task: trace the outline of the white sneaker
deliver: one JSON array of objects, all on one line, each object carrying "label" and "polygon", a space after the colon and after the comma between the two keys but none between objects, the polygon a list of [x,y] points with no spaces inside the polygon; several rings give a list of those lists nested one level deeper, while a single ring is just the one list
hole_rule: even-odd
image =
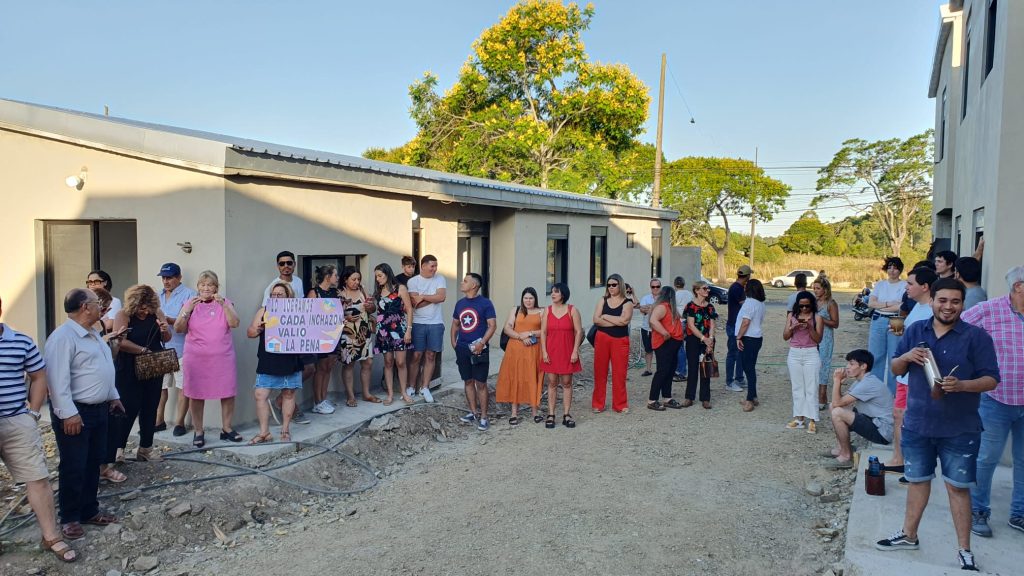
[{"label": "white sneaker", "polygon": [[434,401],[433,397],[428,387],[424,387],[421,391],[423,397],[427,403],[433,403]]},{"label": "white sneaker", "polygon": [[337,407],[337,405],[328,399],[326,399],[322,402],[324,403],[331,408],[331,411],[327,413],[333,413]]},{"label": "white sneaker", "polygon": [[417,394],[415,389],[411,387],[407,387],[406,390],[406,394],[407,396],[415,398],[416,394]]},{"label": "white sneaker", "polygon": [[336,409],[326,400],[325,400],[315,405],[312,409],[313,412],[319,414],[333,414]]}]

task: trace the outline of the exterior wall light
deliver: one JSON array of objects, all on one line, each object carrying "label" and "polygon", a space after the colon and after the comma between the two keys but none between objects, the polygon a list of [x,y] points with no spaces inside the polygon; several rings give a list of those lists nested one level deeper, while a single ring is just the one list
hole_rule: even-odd
[{"label": "exterior wall light", "polygon": [[65,184],[69,187],[74,188],[78,190],[82,190],[87,179],[88,173],[88,168],[83,166],[78,174],[69,176],[65,180]]}]

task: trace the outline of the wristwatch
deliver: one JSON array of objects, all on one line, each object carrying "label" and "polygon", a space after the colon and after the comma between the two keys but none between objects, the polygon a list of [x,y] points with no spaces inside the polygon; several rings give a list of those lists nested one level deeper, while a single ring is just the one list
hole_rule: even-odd
[{"label": "wristwatch", "polygon": [[28,412],[37,422],[41,419],[41,413],[37,411],[29,409]]}]

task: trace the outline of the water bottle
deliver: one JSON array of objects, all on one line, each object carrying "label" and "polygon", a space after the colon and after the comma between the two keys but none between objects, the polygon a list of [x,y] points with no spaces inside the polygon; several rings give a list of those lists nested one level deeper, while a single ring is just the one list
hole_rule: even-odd
[{"label": "water bottle", "polygon": [[869,457],[868,466],[869,474],[873,476],[877,476],[881,474],[881,467],[878,457],[873,455]]}]

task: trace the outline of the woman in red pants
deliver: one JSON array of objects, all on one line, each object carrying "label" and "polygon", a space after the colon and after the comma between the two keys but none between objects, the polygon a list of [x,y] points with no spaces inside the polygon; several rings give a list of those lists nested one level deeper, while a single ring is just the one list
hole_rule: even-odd
[{"label": "woman in red pants", "polygon": [[628,413],[628,398],[626,386],[626,379],[630,342],[629,337],[630,323],[633,311],[633,302],[624,296],[625,282],[619,274],[611,274],[606,281],[606,292],[596,306],[593,316],[593,323],[597,327],[594,344],[594,389],[592,401],[593,413],[602,413],[606,406],[608,368],[610,362],[612,375],[612,408],[618,413]]}]

